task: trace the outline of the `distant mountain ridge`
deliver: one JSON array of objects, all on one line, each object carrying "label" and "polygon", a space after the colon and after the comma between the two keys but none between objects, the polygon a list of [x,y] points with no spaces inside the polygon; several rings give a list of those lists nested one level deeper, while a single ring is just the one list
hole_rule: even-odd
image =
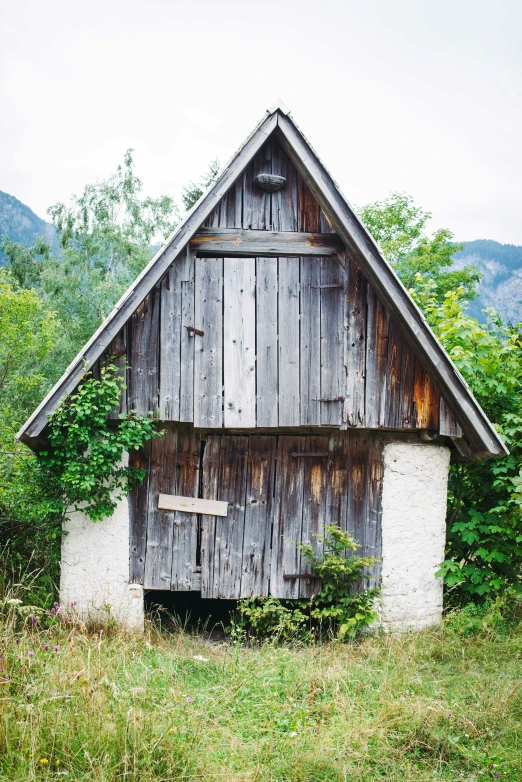
[{"label": "distant mountain ridge", "polygon": [[[454,254],[455,266],[460,267],[471,264],[475,265],[484,276],[479,288],[479,296],[470,306],[470,314],[482,321],[484,317],[482,310],[490,306],[498,311],[504,321],[515,323],[522,321],[522,246],[501,243],[491,240],[482,239],[463,243],[465,248]],[[54,226],[36,215],[30,208],[13,196],[0,190],[0,237],[6,234],[13,240],[31,246],[38,237],[44,237],[52,244],[56,234]],[[0,267],[6,262],[6,255],[0,252]]]},{"label": "distant mountain ridge", "polygon": [[522,246],[501,243],[491,240],[477,240],[469,242],[462,242],[464,249],[454,254],[455,266],[460,267],[471,264],[477,267],[484,276],[479,286],[479,297],[471,303],[469,312],[481,321],[485,320],[483,310],[488,307],[494,308],[501,316],[505,322],[517,323],[522,321]]},{"label": "distant mountain ridge", "polygon": [[[30,208],[13,196],[0,190],[0,238],[7,234],[11,240],[31,246],[38,237],[45,237],[51,244],[55,235],[54,226],[36,215]],[[0,252],[0,266],[4,264],[6,260],[5,254]]]}]

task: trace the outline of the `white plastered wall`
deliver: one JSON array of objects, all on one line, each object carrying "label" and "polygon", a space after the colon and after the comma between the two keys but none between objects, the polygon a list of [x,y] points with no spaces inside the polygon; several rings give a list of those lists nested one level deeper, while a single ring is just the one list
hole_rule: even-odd
[{"label": "white plastered wall", "polygon": [[61,604],[67,608],[73,602],[82,620],[95,619],[107,620],[109,616],[128,629],[142,631],[144,622],[143,586],[129,583],[129,503],[126,497],[119,501],[112,516],[99,522],[94,522],[82,512],[72,512],[65,523],[65,534],[62,540],[60,594]]},{"label": "white plastered wall", "polygon": [[448,447],[431,444],[392,442],[384,447],[384,471],[382,505],[382,585],[379,623],[392,632],[403,632],[413,628],[417,630],[440,623],[442,616],[443,583],[435,574],[444,558],[446,520],[447,484],[450,455]]}]

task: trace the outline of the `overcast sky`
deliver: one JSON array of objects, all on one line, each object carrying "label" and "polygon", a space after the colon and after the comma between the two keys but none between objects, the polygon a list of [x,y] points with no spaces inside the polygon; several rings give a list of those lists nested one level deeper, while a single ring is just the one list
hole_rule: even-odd
[{"label": "overcast sky", "polygon": [[517,0],[356,0],[88,0],[0,0],[0,187],[44,216],[47,207],[115,169],[127,147],[134,147],[137,170],[148,194],[170,193],[178,198],[182,185],[202,172],[213,157],[226,161],[269,106],[280,96],[352,204],[362,204],[385,197],[391,190],[405,191],[434,216],[432,227],[449,227],[459,240],[486,238],[522,245],[522,4]]}]

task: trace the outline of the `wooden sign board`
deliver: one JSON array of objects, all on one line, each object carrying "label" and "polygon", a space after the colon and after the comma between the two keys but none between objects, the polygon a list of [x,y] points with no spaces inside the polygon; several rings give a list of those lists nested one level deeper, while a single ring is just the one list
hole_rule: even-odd
[{"label": "wooden sign board", "polygon": [[202,514],[226,517],[227,513],[228,503],[223,501],[210,500],[172,495],[164,494],[159,494],[158,505],[159,509],[178,511],[190,513],[200,513]]}]

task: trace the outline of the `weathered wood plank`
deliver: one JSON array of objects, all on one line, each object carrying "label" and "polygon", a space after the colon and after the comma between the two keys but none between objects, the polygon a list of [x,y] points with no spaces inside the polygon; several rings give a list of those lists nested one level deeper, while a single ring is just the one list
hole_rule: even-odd
[{"label": "weathered wood plank", "polygon": [[[328,460],[320,457],[313,457],[305,459],[303,484],[304,498],[302,512],[302,520],[301,543],[312,547],[317,558],[322,560],[323,548],[322,536],[324,537],[326,518],[326,491]],[[307,437],[305,447],[307,451],[319,453],[324,451],[328,452],[329,442],[328,437]],[[299,579],[299,597],[308,598],[317,593],[321,583],[316,580]],[[295,573],[305,574],[311,572],[311,564],[303,557],[303,553],[299,551],[300,564]]]},{"label": "weathered wood plank", "polygon": [[260,174],[267,173],[271,173],[272,165],[272,140],[269,139],[255,156],[251,164],[252,190],[248,201],[251,211],[249,218],[249,227],[252,229],[258,229],[264,231],[270,228],[271,198],[271,194],[261,190],[255,183],[255,177]]},{"label": "weathered wood plank", "polygon": [[300,425],[321,425],[321,404],[318,400],[321,395],[321,305],[321,264],[314,258],[302,257],[300,262],[301,266],[301,284],[300,361]]},{"label": "weathered wood plank", "polygon": [[[344,336],[344,292],[342,287],[322,287],[321,292],[321,312],[320,321],[321,343],[321,399],[338,399],[344,395],[345,391]],[[344,271],[335,255],[321,260],[321,286],[344,285]],[[321,406],[321,425],[329,425],[340,426],[342,421],[343,401],[322,401]]]},{"label": "weathered wood plank", "polygon": [[276,427],[278,423],[278,326],[277,322],[278,268],[277,259],[271,258],[257,257],[256,262],[256,321],[257,355],[257,427]]},{"label": "weathered wood plank", "polygon": [[[111,363],[118,368],[117,376],[122,377],[126,382],[127,348],[127,327],[125,326],[116,336],[111,342],[108,347],[106,355],[100,359],[101,364]],[[119,403],[113,409],[109,415],[109,419],[118,419],[119,415],[127,412],[127,389],[125,388],[121,391]]]},{"label": "weathered wood plank", "polygon": [[[196,567],[198,535],[198,523],[197,508],[193,513],[181,512],[174,507],[173,519],[172,559],[171,580],[171,591],[191,591],[194,587],[193,575]],[[177,495],[194,497],[198,494],[199,475],[200,441],[191,425],[180,424],[178,428],[178,436],[176,466],[176,489]],[[157,505],[162,506],[160,500]]]},{"label": "weathered wood plank", "polygon": [[366,353],[365,425],[370,428],[383,427],[387,397],[386,371],[388,348],[388,316],[380,300],[373,289],[368,284],[367,295],[367,328]]},{"label": "weathered wood plank", "polygon": [[239,599],[241,592],[241,578],[243,554],[243,542],[245,515],[246,485],[246,471],[248,456],[249,438],[245,436],[230,436],[223,438],[218,487],[218,498],[228,500],[228,513],[226,517],[215,516],[214,586],[214,596],[223,599]]},{"label": "weathered wood plank", "polygon": [[386,373],[387,379],[387,397],[385,409],[385,426],[389,428],[400,428],[401,409],[400,404],[401,365],[402,355],[402,336],[397,323],[390,318],[389,325],[388,356]]},{"label": "weathered wood plank", "polygon": [[268,595],[268,588],[270,569],[270,554],[272,527],[273,486],[277,440],[276,436],[250,436],[246,492],[241,587],[241,598]]},{"label": "weathered wood plank", "polygon": [[[218,596],[217,583],[215,579],[215,551],[216,517],[203,515],[201,519],[201,593],[203,598],[213,598]],[[202,469],[202,494],[204,499],[217,500],[219,487],[220,465],[223,454],[221,446],[222,437],[214,436],[209,436],[205,444]]]},{"label": "weathered wood plank", "polygon": [[149,475],[148,510],[147,537],[144,582],[145,589],[170,589],[172,562],[172,548],[174,513],[158,509],[158,497],[160,493],[175,493],[177,476],[176,469],[177,436],[178,432],[175,426],[171,425],[166,427],[164,435],[152,441]]},{"label": "weathered wood plank", "polygon": [[182,307],[180,350],[181,357],[180,366],[180,422],[192,422],[194,418],[194,367],[195,337],[187,330],[187,326],[194,326],[194,281],[181,281]]},{"label": "weathered wood plank", "polygon": [[365,419],[365,383],[366,349],[367,297],[367,287],[366,280],[359,268],[350,260],[346,267],[348,276],[347,289],[344,296],[345,308],[344,357],[346,372],[346,385],[343,415],[343,422],[351,427],[363,426]]},{"label": "weathered wood plank", "polygon": [[272,173],[287,178],[283,189],[271,194],[272,206],[272,231],[288,231],[295,232],[299,230],[298,217],[297,171],[280,145],[274,139],[272,157]]},{"label": "weathered wood plank", "polygon": [[368,568],[365,574],[369,580],[367,584],[371,589],[380,586],[381,563],[379,559],[382,555],[382,485],[384,468],[383,459],[383,437],[375,434],[371,438],[369,450],[369,460],[367,474],[368,514],[365,524],[364,547],[364,556],[368,556],[377,560],[372,567]]},{"label": "weathered wood plank", "polygon": [[415,356],[413,351],[405,339],[403,338],[402,344],[401,365],[400,399],[399,428],[413,428],[414,415],[413,396],[415,368]]},{"label": "weathered wood plank", "polygon": [[231,228],[202,228],[192,239],[190,245],[193,250],[199,253],[218,254],[225,254],[229,256],[249,256],[260,255],[268,257],[276,257],[281,255],[298,256],[310,255],[317,256],[328,256],[341,250],[343,246],[335,233],[319,233],[260,230],[250,230]]},{"label": "weathered wood plank", "polygon": [[147,441],[140,450],[132,450],[129,455],[129,464],[130,468],[142,469],[146,471],[143,482],[132,489],[129,494],[129,504],[130,526],[129,532],[130,550],[130,570],[129,577],[130,583],[136,583],[143,584],[145,567],[148,509],[150,463],[151,441]]},{"label": "weathered wood plank", "polygon": [[369,471],[369,462],[370,442],[375,433],[354,430],[349,432],[347,460],[347,470],[348,474],[346,508],[346,516],[345,529],[360,546],[356,553],[363,556],[365,551],[366,530],[368,515],[368,494],[367,487]]},{"label": "weathered wood plank", "polygon": [[275,493],[275,506],[272,545],[270,588],[271,595],[280,598],[299,598],[299,579],[285,580],[283,575],[300,573],[300,555],[298,547],[301,541],[303,505],[303,494],[305,459],[295,459],[289,454],[306,450],[306,438],[297,436],[280,436],[278,440],[277,469]]},{"label": "weathered wood plank", "polygon": [[279,426],[298,426],[300,422],[299,378],[300,370],[300,346],[299,342],[300,328],[300,316],[299,265],[290,258],[280,257],[278,261],[278,309],[279,353],[278,369],[279,385]]},{"label": "weathered wood plank", "polygon": [[158,359],[159,327],[160,293],[157,285],[138,307],[131,317],[129,325],[129,335],[130,341],[129,362],[130,366],[128,395],[129,401],[129,408],[136,411],[140,415],[144,415],[150,412],[156,413],[158,408]]},{"label": "weathered wood plank", "polygon": [[204,332],[204,336],[194,336],[195,347],[194,392],[194,426],[214,428],[222,426],[223,349],[223,259],[217,258],[196,259],[195,319],[197,328]]},{"label": "weathered wood plank", "polygon": [[462,438],[462,430],[452,413],[447,406],[444,399],[441,396],[440,400],[439,415],[439,433],[444,436]]},{"label": "weathered wood plank", "polygon": [[439,412],[440,394],[429,375],[425,370],[421,362],[416,357],[415,364],[414,390],[413,394],[415,413],[415,424],[416,428],[436,431],[439,427]]},{"label": "weathered wood plank", "polygon": [[[254,258],[242,259],[226,257],[224,261],[224,341],[223,345],[224,383],[224,426],[235,428],[253,428],[256,424],[256,327],[255,321],[256,299],[256,275]],[[276,302],[274,297],[273,302],[274,307]]]},{"label": "weathered wood plank", "polygon": [[319,204],[313,195],[309,187],[299,173],[297,177],[298,201],[298,230],[305,232],[315,232],[320,230],[321,216],[321,210]]},{"label": "weathered wood plank", "polygon": [[193,514],[200,513],[207,515],[226,516],[227,514],[228,503],[224,501],[207,500],[191,496],[160,494],[158,500],[158,508],[166,510],[170,510]]},{"label": "weathered wood plank", "polygon": [[168,271],[161,283],[160,355],[159,409],[161,418],[175,421],[179,420],[180,412],[181,350],[182,328],[182,301],[181,280],[178,273],[178,268],[174,265]]}]

